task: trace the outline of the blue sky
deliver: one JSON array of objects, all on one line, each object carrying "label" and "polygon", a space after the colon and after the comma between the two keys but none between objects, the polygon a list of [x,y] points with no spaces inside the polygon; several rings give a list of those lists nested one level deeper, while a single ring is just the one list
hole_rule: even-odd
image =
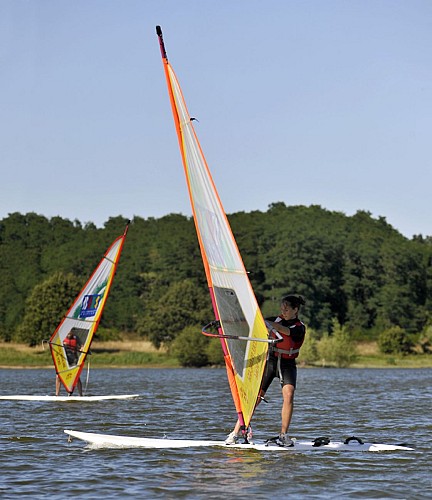
[{"label": "blue sky", "polygon": [[271,203],[282,201],[289,205],[318,205],[350,215],[366,209],[375,217],[382,216],[405,236],[432,235],[431,159],[432,101],[432,1],[426,0],[116,0],[0,0],[0,219],[14,212],[34,212],[48,217],[57,216],[102,225],[112,216],[160,217],[170,213],[191,214],[190,206],[165,83],[155,26],[161,24],[170,61],[179,79],[198,134],[226,212],[266,210]]}]

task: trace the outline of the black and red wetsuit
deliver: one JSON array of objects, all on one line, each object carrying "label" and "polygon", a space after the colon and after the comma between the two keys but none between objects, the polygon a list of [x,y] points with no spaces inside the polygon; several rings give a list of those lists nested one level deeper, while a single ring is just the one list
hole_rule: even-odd
[{"label": "black and red wetsuit", "polygon": [[298,355],[306,334],[306,326],[297,318],[286,320],[280,317],[269,318],[269,320],[279,323],[283,326],[289,328],[290,332],[289,335],[279,332],[283,340],[270,349],[261,387],[262,392],[266,392],[274,378],[279,378],[282,387],[287,384],[293,385],[296,388],[297,372],[297,368],[295,360]]},{"label": "black and red wetsuit", "polygon": [[63,342],[63,343],[68,361],[69,365],[74,365],[77,363],[79,355],[78,352],[81,347],[81,345],[77,336],[73,334],[73,337],[66,337]]}]

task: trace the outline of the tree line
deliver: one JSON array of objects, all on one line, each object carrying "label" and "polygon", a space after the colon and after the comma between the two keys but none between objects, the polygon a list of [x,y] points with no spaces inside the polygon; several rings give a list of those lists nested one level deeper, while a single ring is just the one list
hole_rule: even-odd
[{"label": "tree line", "polygon": [[[318,338],[331,335],[336,322],[351,339],[377,339],[382,332],[397,328],[409,335],[420,335],[429,327],[432,304],[432,237],[419,235],[408,240],[382,218],[373,218],[370,213],[361,210],[352,216],[315,206],[287,206],[281,202],[269,206],[267,211],[237,212],[228,217],[264,317],[278,314],[280,298],[287,293],[300,293],[307,299],[301,317]],[[21,341],[33,345],[49,337],[113,240],[123,232],[127,219],[121,216],[109,218],[102,228],[58,217],[49,218],[33,213],[14,213],[0,221],[0,337],[7,341]],[[202,261],[192,218],[179,214],[170,214],[158,219],[135,217],[131,223],[112,289],[101,322],[101,332],[138,333],[156,345],[170,345],[186,331],[198,329],[213,318]]]}]

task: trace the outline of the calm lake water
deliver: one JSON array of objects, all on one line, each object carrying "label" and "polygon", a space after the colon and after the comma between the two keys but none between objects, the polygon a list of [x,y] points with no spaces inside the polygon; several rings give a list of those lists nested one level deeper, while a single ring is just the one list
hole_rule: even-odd
[{"label": "calm lake water", "polygon": [[[62,429],[151,437],[223,439],[235,423],[235,412],[229,393],[224,369],[128,369],[110,370],[94,369],[91,374],[87,395],[127,394],[140,393],[139,399],[81,403],[0,401],[0,497],[5,499],[22,497],[59,499],[77,497],[88,499],[111,498],[296,498],[352,498],[371,499],[386,498],[417,499],[432,498],[432,406],[432,369],[364,369],[300,369],[295,411],[290,435],[302,440],[327,435],[336,440],[355,435],[369,441],[412,445],[416,451],[370,453],[309,451],[288,453],[209,448],[165,450],[127,449],[86,449],[85,443],[75,440],[69,444]],[[0,370],[0,394],[53,394],[55,382],[54,370]],[[279,384],[275,381],[268,392],[269,403],[258,406],[253,423],[255,441],[274,436],[279,430],[281,398]]]}]

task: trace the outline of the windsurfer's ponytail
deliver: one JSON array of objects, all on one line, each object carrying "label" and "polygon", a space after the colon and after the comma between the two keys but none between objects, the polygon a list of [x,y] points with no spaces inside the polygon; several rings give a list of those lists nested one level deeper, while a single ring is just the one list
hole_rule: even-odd
[{"label": "windsurfer's ponytail", "polygon": [[288,303],[291,307],[296,308],[300,308],[301,305],[305,305],[305,300],[302,295],[294,294],[291,294],[284,296],[281,301],[282,304]]}]

